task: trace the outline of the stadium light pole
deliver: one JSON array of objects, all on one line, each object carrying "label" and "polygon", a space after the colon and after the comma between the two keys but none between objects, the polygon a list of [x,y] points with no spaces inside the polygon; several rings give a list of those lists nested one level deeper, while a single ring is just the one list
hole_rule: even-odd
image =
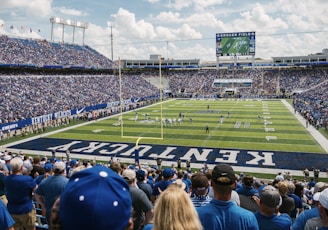
[{"label": "stadium light pole", "polygon": [[51,28],[51,41],[53,41],[53,31],[54,23],[54,19],[52,18],[50,18]]},{"label": "stadium light pole", "polygon": [[64,24],[62,24],[62,43],[64,43],[64,31],[65,29]]},{"label": "stadium light pole", "polygon": [[62,25],[62,41],[64,44],[64,36],[65,26],[69,26],[73,27],[73,34],[72,43],[76,42],[75,41],[75,28],[80,28],[83,30],[82,41],[82,45],[84,45],[85,31],[88,27],[88,23],[84,22],[77,21],[68,19],[65,19],[57,17],[51,17],[50,20],[51,25],[52,23],[51,30],[51,41],[53,41],[53,36],[54,24],[57,24]]},{"label": "stadium light pole", "polygon": [[166,45],[166,49],[167,53],[166,58],[168,61],[168,41],[166,42],[167,44]]},{"label": "stadium light pole", "polygon": [[111,58],[113,62],[113,36],[112,29],[112,25],[110,26],[111,30],[111,36],[110,34],[111,40]]}]

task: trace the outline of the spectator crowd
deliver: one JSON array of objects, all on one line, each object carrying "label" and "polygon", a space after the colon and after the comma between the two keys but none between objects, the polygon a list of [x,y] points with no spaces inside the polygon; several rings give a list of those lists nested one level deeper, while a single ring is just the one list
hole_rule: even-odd
[{"label": "spectator crowd", "polygon": [[[289,97],[294,99],[295,110],[304,116],[310,124],[318,128],[326,128],[328,117],[328,97],[326,93],[328,85],[327,74],[326,70],[255,70],[234,71],[222,70],[219,76],[217,71],[210,70],[168,71],[163,74],[163,78],[167,78],[173,96],[185,95],[197,97],[201,95],[206,95],[215,98],[222,95],[220,91],[225,89],[212,87],[214,79],[225,78],[242,78],[253,79],[252,88],[239,88],[236,96],[242,98],[266,98]],[[57,112],[86,107],[86,106],[112,102],[120,100],[120,82],[118,76],[113,75],[31,75],[1,74],[0,89],[2,93],[0,97],[0,124],[6,123]],[[122,81],[122,99],[149,97],[159,95],[159,89],[146,79],[156,76],[156,72],[150,71],[145,73],[123,73],[121,77]],[[283,94],[278,93],[277,85]]]},{"label": "spectator crowd", "polygon": [[114,63],[110,60],[88,46],[83,46],[72,44],[66,44],[50,42],[43,40],[12,38],[4,35],[0,35],[0,64],[24,65],[28,65],[40,67],[48,66],[77,67],[90,68],[105,69],[109,69],[113,68]]},{"label": "spectator crowd", "polygon": [[[100,75],[74,76],[66,76],[62,75],[58,76],[39,76],[35,75],[23,76],[1,76],[0,89],[2,93],[0,97],[0,123],[7,123],[24,119],[72,109],[83,108],[87,106],[113,102],[120,100],[120,82],[117,76],[111,75],[104,76]],[[137,98],[158,95],[159,93],[154,86],[150,85],[146,80],[138,76],[122,76],[122,95],[123,99]]]},{"label": "spectator crowd", "polygon": [[173,164],[169,167],[159,167],[155,165],[141,164],[125,164],[111,158],[108,163],[75,159],[70,159],[69,150],[65,158],[56,158],[55,154],[50,158],[42,156],[28,156],[21,153],[16,154],[6,151],[0,154],[0,229],[114,229],[146,230],[155,229],[165,230],[186,229],[196,230],[219,229],[296,229],[328,229],[328,184],[322,182],[317,178],[310,177],[304,173],[304,178],[300,179],[293,178],[289,173],[278,173],[274,178],[265,181],[243,173],[236,173],[232,166],[220,163],[210,169],[206,164],[203,168],[188,170],[182,164],[177,167]]}]

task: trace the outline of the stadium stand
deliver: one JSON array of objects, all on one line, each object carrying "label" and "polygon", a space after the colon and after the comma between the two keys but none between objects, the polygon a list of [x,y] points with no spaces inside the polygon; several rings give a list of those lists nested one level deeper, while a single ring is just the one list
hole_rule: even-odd
[{"label": "stadium stand", "polygon": [[45,40],[39,40],[12,38],[1,34],[0,39],[0,65],[13,66],[28,66],[50,68],[48,67],[59,68],[80,68],[109,69],[113,68],[113,62],[104,56],[92,49],[91,47],[72,44],[64,44],[49,42]]},{"label": "stadium stand", "polygon": [[[319,124],[322,128],[327,121],[327,95],[323,92],[327,92],[327,70],[316,69],[312,70],[243,70],[234,71],[225,70],[219,73],[213,70],[183,71],[171,71],[164,73],[163,77],[168,84],[173,96],[204,97],[221,97],[224,89],[211,87],[213,80],[219,78],[251,78],[253,82],[252,88],[239,88],[237,94],[233,97],[246,98],[266,98],[289,97],[295,99],[295,107],[297,111],[305,115],[310,114],[310,124]],[[36,75],[9,73],[2,73],[1,78],[0,89],[3,93],[0,99],[0,124],[19,121],[24,119],[76,108],[82,108],[86,106],[112,102],[120,100],[120,87],[116,75],[62,75]],[[159,94],[158,84],[151,85],[156,75],[155,71],[146,73],[122,73],[123,99],[151,97]],[[294,93],[296,88],[302,93]]]}]

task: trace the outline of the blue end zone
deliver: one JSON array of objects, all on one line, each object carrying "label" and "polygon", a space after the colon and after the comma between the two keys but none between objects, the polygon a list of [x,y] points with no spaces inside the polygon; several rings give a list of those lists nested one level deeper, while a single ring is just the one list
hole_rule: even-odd
[{"label": "blue end zone", "polygon": [[[209,148],[187,147],[164,145],[154,145],[144,144],[139,146],[139,152],[140,160],[153,160],[160,158],[166,161],[171,161],[175,163],[180,157],[183,160],[191,160],[191,163],[204,163],[211,164],[226,163],[237,166],[263,168],[297,170],[317,168],[322,172],[327,172],[327,158],[326,154],[321,154],[290,152],[264,151],[251,150],[231,149]],[[113,156],[123,158],[134,159],[135,148],[135,144],[131,143],[119,143],[111,142],[89,141],[48,138],[41,138],[7,147],[21,150],[33,150],[47,152],[54,150],[58,153],[64,153],[68,150],[73,154],[78,154],[99,157],[108,157],[108,161]]]}]

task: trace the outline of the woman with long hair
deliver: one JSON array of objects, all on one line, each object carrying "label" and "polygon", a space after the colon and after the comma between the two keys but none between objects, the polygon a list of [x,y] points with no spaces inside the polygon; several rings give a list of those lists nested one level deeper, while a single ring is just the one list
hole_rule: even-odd
[{"label": "woman with long hair", "polygon": [[188,194],[181,187],[174,183],[170,185],[163,191],[155,202],[153,223],[145,226],[144,230],[182,230],[202,230],[202,226],[199,219],[195,208]]}]

